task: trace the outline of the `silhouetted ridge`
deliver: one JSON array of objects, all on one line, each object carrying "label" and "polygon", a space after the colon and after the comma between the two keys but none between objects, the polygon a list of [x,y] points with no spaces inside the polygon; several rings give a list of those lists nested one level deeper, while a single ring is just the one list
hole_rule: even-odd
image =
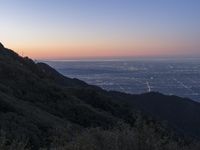
[{"label": "silhouetted ridge", "polygon": [[[125,147],[131,143],[138,145],[132,148],[137,150],[138,146],[144,146],[142,149],[157,150],[155,147],[159,144],[160,149],[172,150],[171,145],[178,148],[183,135],[192,138],[200,139],[200,104],[187,99],[174,96],[168,96],[158,93],[151,93],[138,95],[134,95],[111,91],[107,91],[95,86],[89,85],[82,81],[77,79],[72,79],[64,76],[46,64],[42,63],[36,63],[31,59],[27,57],[22,57],[13,51],[0,44],[0,135],[0,149],[5,150],[14,148],[6,148],[1,146],[11,146],[8,144],[18,141],[17,144],[24,142],[32,149],[37,150],[42,147],[49,149],[54,144],[61,144],[52,148],[57,149],[66,144],[76,145],[84,142],[83,147],[95,145],[99,150],[103,149],[102,144],[112,145],[109,141],[116,141],[116,136],[123,139],[117,141],[122,143],[115,143],[114,146],[122,144],[122,147]],[[8,141],[6,144],[2,142],[3,137]],[[163,126],[161,121],[165,121],[167,125]],[[66,149],[75,150],[68,147]],[[96,137],[97,141],[93,141]],[[182,150],[181,148],[174,149]]]},{"label": "silhouetted ridge", "polygon": [[61,85],[68,86],[75,86],[79,85],[87,87],[89,85],[84,82],[80,80],[76,79],[71,79],[66,77],[59,73],[54,69],[52,68],[48,65],[44,63],[37,63],[37,67],[38,65],[46,75],[51,79],[55,81]]},{"label": "silhouetted ridge", "polygon": [[0,41],[0,49],[3,49],[4,47],[2,43]]}]

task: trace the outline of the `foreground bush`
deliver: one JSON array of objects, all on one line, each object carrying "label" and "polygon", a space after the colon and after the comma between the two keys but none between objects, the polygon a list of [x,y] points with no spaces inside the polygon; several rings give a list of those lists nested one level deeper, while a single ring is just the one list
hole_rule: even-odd
[{"label": "foreground bush", "polygon": [[[93,128],[87,129],[80,133],[69,142],[63,143],[62,146],[56,143],[53,144],[51,150],[198,150],[200,149],[200,145],[196,143],[197,144],[189,143],[191,144],[186,144],[182,141],[175,140],[171,137],[167,136],[165,136],[156,131],[155,127],[152,127],[148,125],[143,122],[142,124],[138,123],[141,126],[131,127],[125,124],[123,124],[113,129],[107,130],[106,130],[99,128]],[[59,139],[55,140],[59,142]]]}]

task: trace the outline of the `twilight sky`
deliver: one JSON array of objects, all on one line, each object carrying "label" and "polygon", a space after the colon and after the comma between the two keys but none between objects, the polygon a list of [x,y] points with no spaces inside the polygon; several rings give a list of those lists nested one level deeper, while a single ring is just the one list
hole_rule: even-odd
[{"label": "twilight sky", "polygon": [[17,51],[18,53],[26,55],[36,59],[69,59],[92,58],[141,57],[185,57],[200,56],[200,0],[0,0],[0,40],[4,45]]}]

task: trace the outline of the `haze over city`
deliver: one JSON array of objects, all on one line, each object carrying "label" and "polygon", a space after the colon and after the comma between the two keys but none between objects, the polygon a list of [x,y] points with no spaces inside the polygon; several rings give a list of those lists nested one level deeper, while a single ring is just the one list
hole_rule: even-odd
[{"label": "haze over city", "polygon": [[22,0],[0,0],[0,15],[1,21],[0,38],[3,43],[10,48],[14,49],[19,53],[37,59],[58,59],[109,58],[134,57],[196,57],[200,56],[200,28],[199,30],[200,22],[200,1],[196,0],[144,0],[140,1],[132,0],[70,0],[50,0],[46,1],[36,0],[32,1]]}]

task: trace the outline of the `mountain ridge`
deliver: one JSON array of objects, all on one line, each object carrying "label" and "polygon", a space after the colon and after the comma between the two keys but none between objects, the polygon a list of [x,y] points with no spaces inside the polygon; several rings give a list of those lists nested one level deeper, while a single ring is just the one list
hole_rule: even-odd
[{"label": "mountain ridge", "polygon": [[1,43],[0,46],[0,129],[7,133],[9,138],[29,137],[31,145],[34,145],[34,149],[37,149],[41,146],[48,145],[53,141],[48,138],[58,134],[58,130],[72,136],[74,135],[73,131],[85,130],[85,128],[94,128],[99,127],[105,129],[109,129],[115,127],[117,122],[123,122],[131,126],[135,126],[135,123],[140,113],[145,122],[151,122],[154,126],[155,129],[162,133],[158,128],[162,128],[159,122],[166,121],[170,128],[182,136],[182,135],[194,137],[198,139],[200,136],[200,129],[197,127],[200,126],[200,104],[187,99],[174,96],[168,96],[158,93],[150,93],[138,95],[134,95],[111,91],[106,91],[96,86],[90,85],[80,80],[66,77],[57,72],[57,71],[46,64],[42,63],[36,63],[28,57],[22,57],[13,51],[4,47]]}]

